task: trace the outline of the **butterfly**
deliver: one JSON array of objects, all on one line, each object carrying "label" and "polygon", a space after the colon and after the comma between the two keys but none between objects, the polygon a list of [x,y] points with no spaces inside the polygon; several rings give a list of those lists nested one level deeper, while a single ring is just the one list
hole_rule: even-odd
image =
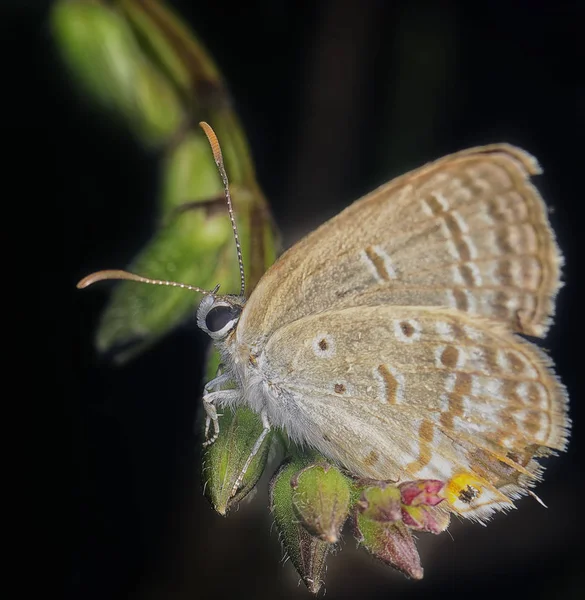
[{"label": "butterfly", "polygon": [[197,325],[210,336],[221,356],[223,372],[205,386],[203,401],[207,416],[206,444],[213,443],[221,431],[217,408],[247,405],[261,416],[264,428],[244,469],[244,473],[271,428],[282,428],[296,444],[313,448],[354,476],[392,482],[427,479],[444,481],[445,506],[455,514],[482,521],[495,511],[509,509],[543,477],[539,459],[567,447],[570,426],[567,394],[546,354],[522,336],[544,337],[551,323],[563,260],[548,220],[546,206],[529,178],[540,172],[537,161],[523,150],[504,144],[482,146],[449,155],[399,177],[363,197],[290,248],[267,271],[247,299],[242,258],[220,146],[210,125],[202,123],[221,175],[234,232],[241,277],[240,295],[223,295],[186,284],[154,280],[121,271],[100,271],[79,282],[81,288],[102,279],[126,279],[188,288],[204,294],[197,312]]}]

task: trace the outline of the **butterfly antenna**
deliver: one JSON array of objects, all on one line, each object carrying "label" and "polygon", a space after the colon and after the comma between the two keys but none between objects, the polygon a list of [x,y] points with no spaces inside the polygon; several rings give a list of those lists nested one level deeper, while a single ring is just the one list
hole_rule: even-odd
[{"label": "butterfly antenna", "polygon": [[228,207],[228,211],[233,231],[237,254],[241,281],[240,295],[244,297],[245,291],[245,277],[242,253],[230,194],[228,180],[223,160],[222,152],[216,134],[208,123],[203,121],[198,124],[203,130],[208,140],[212,150],[215,161],[223,183],[225,196]]},{"label": "butterfly antenna", "polygon": [[158,285],[182,288],[201,293],[206,295],[211,294],[215,294],[219,288],[219,284],[212,290],[206,290],[196,286],[170,281],[153,279],[144,277],[122,270],[103,270],[90,274],[78,282],[76,288],[83,289],[97,282],[105,280],[126,280]]}]

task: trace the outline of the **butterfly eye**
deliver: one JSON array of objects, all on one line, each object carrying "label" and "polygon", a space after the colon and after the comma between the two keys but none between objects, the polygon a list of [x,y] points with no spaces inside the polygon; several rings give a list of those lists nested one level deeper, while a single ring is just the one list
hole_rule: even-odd
[{"label": "butterfly eye", "polygon": [[208,331],[213,333],[221,331],[227,324],[236,319],[239,315],[240,311],[238,307],[224,305],[220,305],[212,308],[207,314],[205,318],[205,323]]}]

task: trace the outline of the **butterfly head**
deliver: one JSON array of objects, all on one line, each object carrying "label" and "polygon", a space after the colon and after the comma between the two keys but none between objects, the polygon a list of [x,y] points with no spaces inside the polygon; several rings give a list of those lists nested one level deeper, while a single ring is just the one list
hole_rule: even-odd
[{"label": "butterfly head", "polygon": [[236,327],[246,300],[242,296],[228,295],[216,295],[211,293],[204,296],[199,306],[197,313],[197,326],[206,333],[215,341],[220,341],[225,339]]}]

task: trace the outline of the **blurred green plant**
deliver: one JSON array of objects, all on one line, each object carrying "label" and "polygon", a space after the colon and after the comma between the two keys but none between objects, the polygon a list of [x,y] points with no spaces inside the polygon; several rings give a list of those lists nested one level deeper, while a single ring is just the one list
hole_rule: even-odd
[{"label": "blurred green plant", "polygon": [[[205,135],[196,124],[203,119],[211,122],[221,142],[227,169],[230,175],[232,196],[242,240],[248,286],[250,291],[277,255],[277,236],[266,200],[257,182],[248,144],[239,121],[230,106],[229,95],[217,68],[200,43],[162,3],[152,0],[122,0],[111,2],[88,0],[63,0],[55,4],[52,14],[52,28],[64,61],[87,96],[105,108],[143,144],[161,150],[162,187],[158,201],[160,226],[146,246],[132,261],[130,269],[153,278],[191,282],[209,290],[220,282],[224,291],[239,290],[239,270],[234,258],[232,230],[226,215],[222,184]],[[97,337],[98,351],[112,353],[117,361],[122,362],[141,352],[186,319],[192,313],[193,297],[177,289],[150,288],[125,282],[117,285],[101,321]]]},{"label": "blurred green plant", "polygon": [[[127,268],[132,271],[155,279],[171,279],[211,290],[219,281],[226,292],[239,290],[240,281],[231,226],[227,217],[222,184],[205,135],[197,125],[202,119],[212,124],[221,143],[241,239],[249,293],[278,254],[278,236],[265,198],[257,182],[250,150],[219,71],[198,38],[159,0],[58,0],[52,10],[52,31],[65,63],[87,97],[102,107],[146,147],[161,151],[162,187],[159,197],[159,228]],[[247,408],[223,411],[220,437],[203,451],[205,493],[216,510],[223,515],[254,488],[265,468],[271,447],[278,443],[287,450],[287,458],[270,483],[270,505],[284,547],[311,593],[320,591],[326,558],[339,540],[344,523],[351,518],[357,538],[371,553],[416,579],[423,575],[410,530],[440,532],[449,524],[436,493],[437,482],[410,482],[408,489],[381,482],[362,482],[345,474],[320,456],[297,450],[281,432],[270,432],[242,477],[243,468],[263,427],[259,417]],[[116,285],[101,320],[96,339],[97,348],[122,363],[136,356],[192,315],[193,296],[181,290],[123,282]],[[206,367],[209,380],[217,373],[219,357],[213,352]]]}]

